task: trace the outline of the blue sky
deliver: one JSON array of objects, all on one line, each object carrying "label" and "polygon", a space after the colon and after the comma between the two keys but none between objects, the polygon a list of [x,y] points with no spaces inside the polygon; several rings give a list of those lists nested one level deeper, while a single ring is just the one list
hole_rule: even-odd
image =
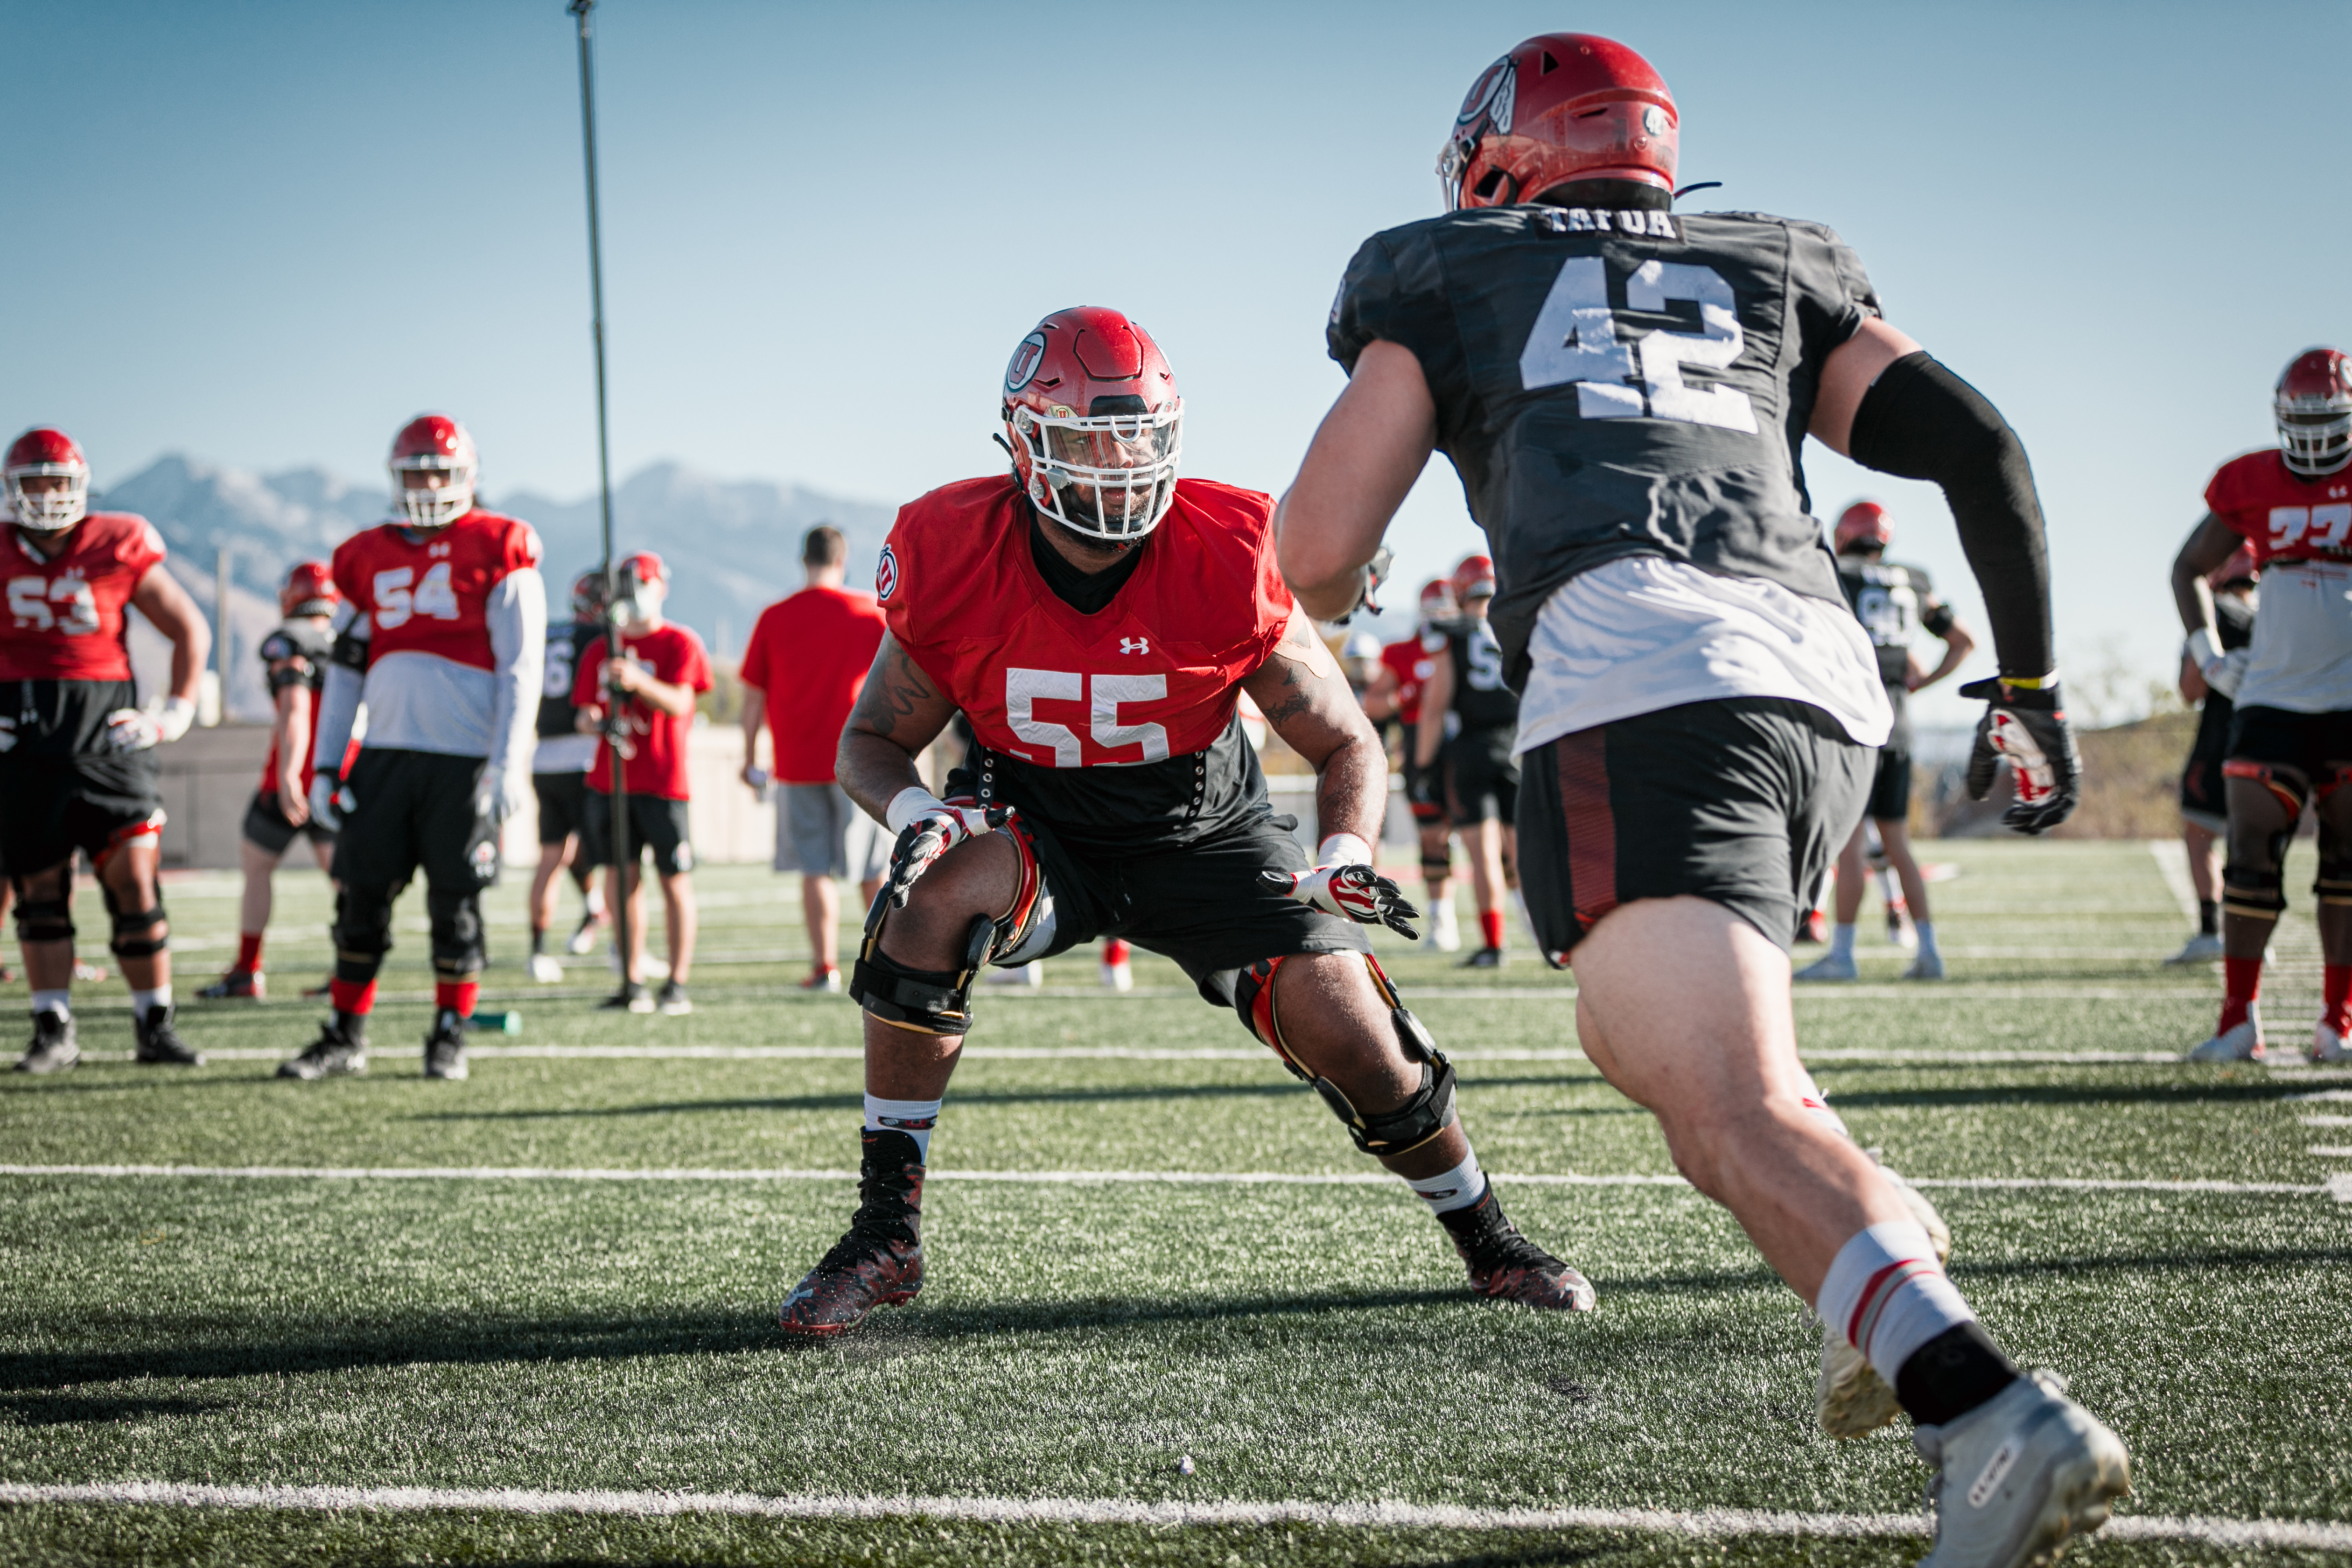
[{"label": "blue sky", "polygon": [[[2342,191],[2341,62],[2352,53],[2352,8],[2340,4],[1851,5],[1116,5],[1035,15],[982,5],[812,5],[604,0],[598,16],[614,454],[621,473],[657,458],[890,501],[994,466],[993,388],[1010,348],[1040,313],[1079,301],[1123,307],[1160,339],[1187,395],[1186,471],[1278,491],[1341,382],[1319,335],[1337,277],[1365,234],[1435,211],[1434,153],[1466,83],[1520,37],[1570,27],[1617,36],[1654,59],[1684,108],[1684,179],[1726,182],[1688,205],[1760,209],[1831,223],[1861,252],[1897,322],[1991,395],[2027,439],[2052,521],[2062,659],[2081,675],[2116,653],[2143,676],[2166,676],[2178,641],[2163,572],[2218,461],[2271,439],[2267,389],[2293,352],[2352,337],[2352,205]],[[0,138],[16,172],[0,426],[60,421],[89,447],[101,486],[168,450],[260,469],[313,462],[364,480],[408,414],[445,407],[474,426],[490,485],[582,494],[594,480],[574,58],[561,0],[450,5],[0,3]],[[1895,509],[1897,549],[1976,606],[1936,491],[1864,474],[1814,447],[1808,466],[1822,516],[1868,492]],[[1442,460],[1416,491],[1391,538],[1416,579],[1476,542]]]}]

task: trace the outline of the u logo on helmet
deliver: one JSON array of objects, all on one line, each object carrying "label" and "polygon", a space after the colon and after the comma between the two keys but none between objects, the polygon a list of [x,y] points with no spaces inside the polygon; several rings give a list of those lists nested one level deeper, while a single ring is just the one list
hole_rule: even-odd
[{"label": "u logo on helmet", "polygon": [[1494,62],[1473,85],[1457,116],[1457,126],[1473,138],[1489,129],[1507,135],[1511,132],[1515,111],[1517,78],[1515,56],[1507,54]]},{"label": "u logo on helmet", "polygon": [[891,597],[899,583],[899,568],[892,547],[887,543],[881,552],[877,564],[876,588],[877,601],[886,602]]},{"label": "u logo on helmet", "polygon": [[1005,391],[1008,395],[1018,392],[1033,380],[1042,362],[1047,347],[1046,340],[1043,331],[1034,331],[1019,342],[1008,366],[1005,380]]}]

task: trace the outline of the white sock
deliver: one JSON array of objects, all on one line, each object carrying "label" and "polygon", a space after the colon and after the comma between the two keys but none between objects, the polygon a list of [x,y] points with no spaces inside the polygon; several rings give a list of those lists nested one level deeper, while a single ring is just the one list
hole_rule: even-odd
[{"label": "white sock", "polygon": [[30,998],[31,1010],[36,1014],[53,1012],[67,1017],[71,1017],[69,987],[52,990],[33,990]]},{"label": "white sock", "polygon": [[169,1008],[173,1004],[173,985],[167,983],[152,990],[131,990],[131,997],[133,1004],[135,1016],[143,1019],[150,1008],[159,1005]]},{"label": "white sock", "polygon": [[1852,961],[1857,926],[1853,923],[1836,923],[1832,927],[1829,956]]},{"label": "white sock", "polygon": [[1437,1175],[1423,1178],[1405,1178],[1409,1186],[1428,1205],[1433,1214],[1442,1214],[1471,1206],[1484,1196],[1486,1184],[1474,1150],[1457,1166]]},{"label": "white sock", "polygon": [[1839,1114],[1826,1103],[1825,1097],[1810,1072],[1801,1068],[1802,1101],[1804,1110],[1840,1137],[1852,1142],[1851,1131]]},{"label": "white sock", "polygon": [[1937,946],[1934,925],[1929,921],[1916,921],[1915,927],[1917,942],[1917,952],[1922,957],[1937,953]]},{"label": "white sock", "polygon": [[904,1131],[915,1140],[920,1163],[928,1163],[928,1146],[943,1103],[941,1100],[908,1100],[885,1099],[867,1094],[864,1097],[865,1113],[864,1128],[868,1131],[891,1130]]},{"label": "white sock", "polygon": [[1815,1303],[1818,1315],[1839,1330],[1892,1388],[1905,1362],[1923,1345],[1951,1328],[1975,1321],[1972,1311],[1938,1266],[1927,1230],[1913,1220],[1878,1222],[1850,1238],[1834,1257]]}]

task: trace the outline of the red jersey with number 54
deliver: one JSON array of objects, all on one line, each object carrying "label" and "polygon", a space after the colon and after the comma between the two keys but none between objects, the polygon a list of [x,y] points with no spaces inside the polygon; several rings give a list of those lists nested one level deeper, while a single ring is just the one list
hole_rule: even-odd
[{"label": "red jersey with number 54", "polygon": [[420,652],[487,672],[496,668],[486,607],[491,590],[511,572],[537,567],[541,547],[534,529],[519,520],[477,509],[441,530],[423,533],[391,521],[356,533],[337,548],[332,558],[333,581],[357,611],[370,616],[369,656],[371,666],[392,653]]},{"label": "red jersey with number 54", "polygon": [[2204,490],[2207,508],[2249,542],[2259,567],[2281,561],[2332,559],[2352,561],[2352,468],[2316,478],[2300,477],[2287,468],[2276,447],[2243,454],[2221,466]]},{"label": "red jersey with number 54", "polygon": [[52,679],[114,682],[132,679],[127,649],[125,610],[140,580],[167,555],[163,538],[144,518],[130,513],[90,512],[72,528],[58,555],[47,558],[17,529],[10,526],[5,552],[6,611],[0,618],[0,680]]}]

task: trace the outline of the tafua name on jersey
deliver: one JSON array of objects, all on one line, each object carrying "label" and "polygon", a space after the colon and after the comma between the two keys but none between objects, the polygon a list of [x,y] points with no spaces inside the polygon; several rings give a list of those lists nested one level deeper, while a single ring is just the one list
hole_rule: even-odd
[{"label": "tafua name on jersey", "polygon": [[420,652],[487,672],[497,668],[486,609],[495,585],[514,571],[536,568],[541,556],[540,540],[528,523],[478,509],[440,530],[424,531],[390,522],[363,531],[337,547],[332,563],[335,584],[358,611],[370,616],[369,656],[372,664],[393,653]]},{"label": "tafua name on jersey", "polygon": [[1031,559],[1027,514],[1018,490],[999,476],[945,487],[903,508],[890,537],[877,590],[894,639],[964,711],[982,746],[1040,767],[1058,769],[1145,764],[1209,749],[1234,721],[1240,681],[1262,664],[1278,641],[1292,605],[1273,558],[1270,497],[1198,479],[1180,479],[1171,510],[1144,543],[1136,572],[1100,614],[1083,615],[1052,593]]},{"label": "tafua name on jersey", "polygon": [[19,530],[10,526],[5,558],[6,610],[0,619],[0,679],[131,680],[124,614],[140,580],[167,555],[162,536],[144,518],[130,513],[90,512],[72,527],[57,556],[47,556]]}]

